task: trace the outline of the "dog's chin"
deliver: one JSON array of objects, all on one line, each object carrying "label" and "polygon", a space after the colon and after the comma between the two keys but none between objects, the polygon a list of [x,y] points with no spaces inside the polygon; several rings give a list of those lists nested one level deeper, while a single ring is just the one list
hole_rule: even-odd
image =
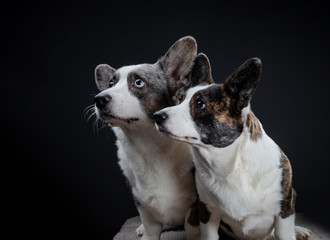
[{"label": "dog's chin", "polygon": [[198,139],[198,138],[191,136],[179,136],[174,134],[167,129],[162,126],[160,126],[156,124],[156,127],[158,130],[159,131],[165,135],[171,138],[182,142],[195,143]]},{"label": "dog's chin", "polygon": [[138,121],[139,121],[139,119],[134,117],[127,118],[121,117],[111,114],[105,113],[101,113],[99,117],[101,120],[110,124],[110,126],[116,126],[127,125],[131,125]]}]

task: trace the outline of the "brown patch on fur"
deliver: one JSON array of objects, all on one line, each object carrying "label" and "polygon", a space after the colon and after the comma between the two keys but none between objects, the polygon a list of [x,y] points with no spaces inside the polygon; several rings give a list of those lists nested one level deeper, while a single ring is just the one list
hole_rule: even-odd
[{"label": "brown patch on fur", "polygon": [[222,123],[225,123],[231,126],[235,123],[236,119],[232,116],[230,106],[231,108],[231,103],[230,99],[223,91],[223,85],[219,85],[220,88],[222,92],[222,98],[219,102],[218,99],[207,99],[206,103],[205,101],[206,107],[210,113],[214,115],[217,120]]},{"label": "brown patch on fur", "polygon": [[282,179],[281,183],[282,191],[283,198],[281,202],[281,210],[280,214],[282,218],[286,218],[291,215],[294,214],[295,210],[296,193],[292,186],[292,171],[290,163],[286,155],[282,152],[282,155],[280,161],[280,167],[282,170]]},{"label": "brown patch on fur", "polygon": [[204,223],[204,224],[208,222],[210,218],[211,214],[207,208],[206,204],[198,200],[196,202],[192,204],[190,214],[188,218],[188,223],[193,226],[199,226],[200,222]]},{"label": "brown patch on fur", "polygon": [[[239,137],[243,129],[243,123],[241,120],[240,114],[238,115],[233,114],[232,107],[233,107],[232,100],[223,90],[223,85],[214,85],[196,92],[190,101],[190,113],[202,138],[201,141],[206,144],[210,144],[216,147],[225,147],[233,143],[237,137]],[[205,106],[199,106],[202,101]]]},{"label": "brown patch on fur", "polygon": [[[224,122],[230,122],[232,121],[228,119],[231,118],[229,109],[230,107],[230,99],[226,94],[222,92],[222,98],[220,102],[216,99],[212,99],[216,101],[208,102],[206,103],[207,107],[209,110],[209,111],[213,113],[219,121]],[[222,89],[222,87],[220,84],[220,89]]]},{"label": "brown patch on fur", "polygon": [[249,129],[250,133],[250,137],[252,141],[256,141],[262,137],[262,130],[260,124],[258,120],[254,115],[253,113],[248,113],[246,119],[246,124]]}]

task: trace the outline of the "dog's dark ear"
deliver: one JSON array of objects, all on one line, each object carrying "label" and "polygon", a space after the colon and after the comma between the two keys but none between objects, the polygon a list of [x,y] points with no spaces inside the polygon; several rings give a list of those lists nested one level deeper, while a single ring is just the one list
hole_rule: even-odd
[{"label": "dog's dark ear", "polygon": [[243,64],[228,78],[224,84],[224,90],[229,96],[232,100],[234,107],[238,112],[248,105],[257,86],[260,79],[261,71],[261,60],[257,58],[251,58]]},{"label": "dog's dark ear", "polygon": [[182,38],[175,42],[163,57],[159,59],[158,63],[161,65],[165,72],[167,78],[169,82],[169,89],[171,94],[175,94],[176,91],[189,83],[188,76],[192,68],[194,60],[197,54],[197,43],[193,37],[188,36]]},{"label": "dog's dark ear", "polygon": [[201,53],[200,52],[196,58],[195,57],[194,65],[191,72],[190,77],[190,87],[196,86],[201,84],[205,84],[206,85],[214,83],[211,73],[211,66],[209,60],[205,54]]},{"label": "dog's dark ear", "polygon": [[108,65],[106,64],[101,64],[97,66],[95,70],[95,81],[98,88],[101,92],[102,91],[106,89],[109,88],[109,82],[113,77],[116,70]]}]

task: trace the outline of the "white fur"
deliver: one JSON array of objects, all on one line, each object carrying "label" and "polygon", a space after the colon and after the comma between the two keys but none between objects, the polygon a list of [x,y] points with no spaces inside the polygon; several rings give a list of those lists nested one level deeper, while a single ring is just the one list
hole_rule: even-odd
[{"label": "white fur", "polygon": [[[111,108],[112,114],[118,117],[126,119],[134,117],[137,118],[146,119],[146,115],[141,109],[140,103],[136,97],[128,90],[127,77],[128,73],[142,66],[142,65],[136,65],[126,66],[121,68],[117,70],[120,77],[119,81],[114,87],[106,89],[101,93],[108,94],[112,97],[109,108]],[[117,125],[120,120],[112,119],[107,121],[113,125]],[[99,111],[96,107],[96,112],[99,118]]]},{"label": "white fur", "polygon": [[[190,138],[189,143],[193,142],[196,144],[200,141],[200,137],[194,127],[194,123],[189,112],[185,110],[189,109],[189,101],[190,99],[196,91],[201,90],[209,86],[210,85],[204,86],[197,86],[192,88],[187,91],[185,100],[181,104],[174,107],[169,107],[162,110],[168,114],[168,115],[175,116],[170,118],[164,123],[164,127],[170,132],[176,134],[171,136],[177,140],[182,141],[186,141],[185,136]],[[196,140],[191,139],[196,137]]]},{"label": "white fur", "polygon": [[[127,84],[127,74],[137,68],[144,65],[131,66],[124,67],[118,70],[120,78],[118,83],[113,87],[103,91],[111,96],[110,106],[113,114],[121,118],[138,118],[139,120],[130,124],[119,120],[107,119],[102,119],[110,122],[113,130],[117,138],[117,142],[119,162],[120,167],[131,185],[133,194],[139,203],[137,207],[144,226],[140,226],[136,232],[139,236],[143,234],[142,240],[159,240],[162,229],[170,227],[174,227],[184,224],[186,216],[192,204],[196,199],[196,192],[194,180],[191,173],[193,163],[189,145],[169,139],[158,132],[152,122],[144,112],[140,102],[129,90]],[[194,239],[196,235],[189,233],[192,237],[189,239]],[[96,109],[97,115],[100,116],[100,111]]]},{"label": "white fur", "polygon": [[[295,240],[294,215],[283,219],[279,216],[280,210],[280,202],[282,198],[281,187],[282,171],[280,167],[281,150],[272,139],[268,137],[260,124],[262,131],[262,137],[256,141],[251,140],[249,129],[244,125],[242,134],[229,146],[222,148],[218,148],[202,143],[198,134],[191,116],[189,103],[191,98],[202,87],[196,87],[189,90],[187,98],[180,105],[164,109],[168,116],[166,121],[162,124],[171,136],[194,136],[194,140],[183,138],[173,137],[191,144],[196,168],[196,182],[200,200],[206,204],[211,213],[211,217],[208,223],[201,225],[201,235],[203,240],[218,239],[217,229],[221,220],[230,225],[235,234],[234,238],[247,240],[268,238],[274,232],[278,240]],[[242,110],[242,119],[245,123],[246,115],[251,112],[250,105]]]}]

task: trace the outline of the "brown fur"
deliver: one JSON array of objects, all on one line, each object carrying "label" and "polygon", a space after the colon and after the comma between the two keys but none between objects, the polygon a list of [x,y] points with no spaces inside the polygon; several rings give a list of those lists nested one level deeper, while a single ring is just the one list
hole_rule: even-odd
[{"label": "brown fur", "polygon": [[[223,90],[223,85],[220,85],[220,87],[222,91],[223,97],[221,102],[217,102],[213,103],[213,106],[208,109],[213,109],[215,117],[221,122],[226,123],[231,126],[233,126],[237,120],[231,113],[231,106],[232,106],[230,98],[227,95]],[[212,104],[211,102],[210,106]]]},{"label": "brown fur", "polygon": [[254,115],[253,113],[248,113],[246,117],[246,125],[249,129],[250,133],[250,137],[252,141],[256,141],[262,137],[262,130],[260,124],[258,120]]},{"label": "brown fur", "polygon": [[[241,133],[243,128],[243,124],[239,115],[233,115],[231,110],[232,106],[232,100],[223,89],[223,85],[214,85],[209,88],[197,91],[190,101],[190,113],[195,122],[199,132],[203,136],[201,141],[206,144],[210,144],[216,147],[225,147],[232,143]],[[198,105],[201,101],[205,104],[205,108],[201,108]]]},{"label": "brown fur", "polygon": [[281,210],[280,214],[282,218],[286,218],[291,215],[294,214],[295,210],[296,193],[292,186],[292,171],[290,163],[286,155],[282,152],[282,155],[280,161],[280,167],[282,170],[282,179],[281,183],[283,198],[281,202]]},{"label": "brown fur", "polygon": [[188,223],[193,226],[199,226],[200,222],[201,222],[204,224],[208,222],[210,218],[211,214],[207,208],[206,204],[198,200],[191,206],[191,210],[190,215],[188,218]]}]

